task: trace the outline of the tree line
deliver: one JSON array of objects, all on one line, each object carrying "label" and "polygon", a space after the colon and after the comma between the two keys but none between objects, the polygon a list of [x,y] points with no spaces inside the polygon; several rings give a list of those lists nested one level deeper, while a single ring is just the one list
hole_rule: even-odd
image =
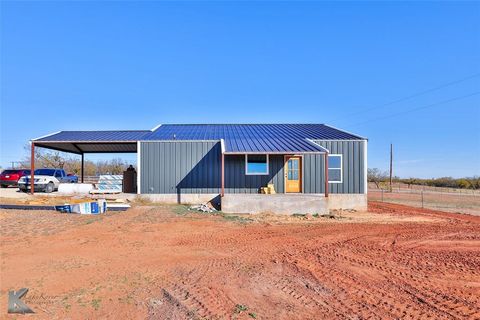
[{"label": "tree line", "polygon": [[[472,176],[474,177],[455,178],[449,177],[433,178],[429,179],[413,178],[405,178],[393,177],[393,182],[400,183],[404,183],[408,185],[422,185],[434,187],[446,187],[450,188],[471,189],[475,190],[480,189],[480,176]],[[389,175],[387,171],[383,171],[377,168],[368,168],[368,181],[376,184],[377,188],[387,185],[389,181]]]}]

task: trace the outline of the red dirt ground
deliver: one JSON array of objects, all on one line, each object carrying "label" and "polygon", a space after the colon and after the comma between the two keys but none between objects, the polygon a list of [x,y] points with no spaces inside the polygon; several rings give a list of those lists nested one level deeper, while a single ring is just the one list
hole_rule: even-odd
[{"label": "red dirt ground", "polygon": [[136,207],[126,212],[95,216],[68,215],[42,211],[35,212],[8,210],[1,211],[1,282],[0,317],[14,318],[6,315],[7,291],[26,287],[31,289],[24,300],[37,313],[30,318],[61,319],[67,318],[154,319],[395,319],[480,319],[480,217],[446,213],[391,204],[371,203],[369,213],[342,213],[343,218],[338,220],[319,218],[312,219],[256,216],[251,221],[244,218],[215,216],[189,213],[176,206]]}]

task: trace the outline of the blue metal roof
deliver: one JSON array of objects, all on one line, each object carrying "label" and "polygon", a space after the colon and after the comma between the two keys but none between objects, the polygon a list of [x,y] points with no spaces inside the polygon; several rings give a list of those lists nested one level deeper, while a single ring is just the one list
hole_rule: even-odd
[{"label": "blue metal roof", "polygon": [[166,124],[158,127],[153,131],[148,130],[92,131],[62,131],[32,140],[36,145],[62,151],[73,152],[136,152],[136,146],[131,146],[138,141],[167,140],[225,140],[225,153],[314,153],[325,152],[326,149],[312,142],[311,140],[364,140],[365,138],[322,124]]},{"label": "blue metal roof", "polygon": [[152,132],[149,130],[121,130],[119,131],[63,131],[56,133],[32,140],[32,141],[37,142],[43,142],[47,141],[52,142],[99,142],[135,142],[141,140],[148,133]]},{"label": "blue metal roof", "polygon": [[308,140],[362,140],[365,138],[322,124],[169,124],[161,126],[151,133],[144,136],[142,140],[216,140],[225,139],[225,153],[252,153],[273,152],[277,153],[286,152],[296,152],[300,153],[311,152],[324,152],[327,150],[322,147],[313,143]]}]

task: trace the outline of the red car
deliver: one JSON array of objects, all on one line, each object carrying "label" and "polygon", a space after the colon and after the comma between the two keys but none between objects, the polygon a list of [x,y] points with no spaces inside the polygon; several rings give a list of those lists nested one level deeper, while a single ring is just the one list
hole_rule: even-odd
[{"label": "red car", "polygon": [[18,186],[18,180],[23,176],[30,175],[30,170],[20,169],[7,169],[9,170],[4,170],[0,175],[0,184],[1,188],[5,188],[9,186]]}]

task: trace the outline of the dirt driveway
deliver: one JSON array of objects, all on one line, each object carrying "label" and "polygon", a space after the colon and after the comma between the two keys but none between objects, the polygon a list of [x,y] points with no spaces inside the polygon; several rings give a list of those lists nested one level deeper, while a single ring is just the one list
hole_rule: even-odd
[{"label": "dirt driveway", "polygon": [[135,207],[126,212],[108,214],[100,217],[60,214],[44,211],[33,212],[7,210],[1,211],[1,282],[0,317],[6,317],[7,291],[24,287],[31,289],[24,300],[36,313],[28,318],[63,319],[145,319],[365,319],[423,318],[442,319],[480,319],[480,217],[444,213],[388,204],[370,203],[370,213],[342,213],[343,219],[313,218],[309,220],[299,217],[288,218],[264,216],[254,217],[253,221],[242,217],[226,217],[187,213],[181,206]]}]

